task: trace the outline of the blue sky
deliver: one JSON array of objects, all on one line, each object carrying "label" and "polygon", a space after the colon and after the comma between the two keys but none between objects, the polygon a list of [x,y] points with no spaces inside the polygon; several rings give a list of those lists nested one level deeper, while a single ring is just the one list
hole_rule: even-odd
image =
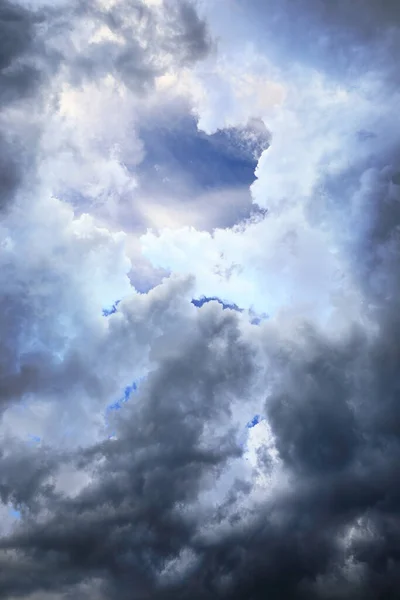
[{"label": "blue sky", "polygon": [[241,140],[240,132],[234,129],[218,131],[212,135],[208,135],[198,130],[195,118],[186,117],[172,122],[152,123],[151,129],[141,129],[140,134],[145,150],[145,157],[139,168],[139,174],[145,180],[151,179],[147,184],[159,186],[162,181],[171,193],[179,193],[182,183],[186,184],[192,192],[210,190],[226,187],[244,186],[248,188],[254,180],[254,172],[258,159],[251,154]]}]

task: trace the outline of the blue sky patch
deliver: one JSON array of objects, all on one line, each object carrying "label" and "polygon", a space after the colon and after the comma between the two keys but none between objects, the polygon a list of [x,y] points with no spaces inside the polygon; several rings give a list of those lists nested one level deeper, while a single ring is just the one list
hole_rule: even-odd
[{"label": "blue sky patch", "polygon": [[107,408],[107,412],[112,411],[116,411],[121,409],[124,403],[128,401],[133,393],[135,393],[138,389],[138,382],[133,382],[132,384],[125,387],[123,394],[118,400],[110,404]]},{"label": "blue sky patch", "polygon": [[13,507],[10,507],[9,510],[9,515],[15,519],[19,520],[21,517],[21,512]]},{"label": "blue sky patch", "polygon": [[263,420],[263,417],[257,414],[247,423],[246,427],[249,429],[253,428]]},{"label": "blue sky patch", "polygon": [[251,316],[250,323],[253,325],[259,325],[263,322],[269,319],[269,315],[265,313],[263,313],[258,315],[256,314],[252,314]]},{"label": "blue sky patch", "polygon": [[175,122],[171,128],[169,121],[166,125],[154,123],[151,128],[143,128],[139,133],[146,149],[146,155],[139,168],[139,174],[147,179],[147,173],[151,171],[153,185],[158,179],[165,186],[172,189],[180,186],[182,178],[189,182],[192,190],[208,190],[226,187],[249,186],[255,179],[254,171],[257,164],[256,158],[242,140],[240,131],[235,129],[222,130],[210,135],[198,130],[196,120],[192,117],[184,117]]},{"label": "blue sky patch", "polygon": [[117,308],[120,302],[120,300],[117,300],[111,307],[105,308],[102,309],[102,313],[104,317],[107,317],[117,312]]},{"label": "blue sky patch", "polygon": [[243,313],[244,310],[233,303],[229,303],[228,301],[224,301],[217,297],[209,297],[203,296],[198,299],[191,299],[191,303],[198,308],[201,308],[205,304],[214,301],[219,303],[223,308],[223,310],[228,309]]},{"label": "blue sky patch", "polygon": [[[245,311],[234,303],[221,299],[215,296],[209,297],[203,296],[199,298],[191,300],[191,303],[198,308],[200,308],[205,304],[214,301],[219,303],[223,308],[223,310],[228,309],[233,310],[237,312],[243,313]],[[267,313],[263,313],[257,314],[251,310],[249,311],[250,323],[253,325],[259,325],[263,322],[269,319],[269,315]]]},{"label": "blue sky patch", "polygon": [[35,434],[28,434],[27,439],[27,444],[31,446],[36,446],[38,445],[42,442],[42,438],[39,436]]}]

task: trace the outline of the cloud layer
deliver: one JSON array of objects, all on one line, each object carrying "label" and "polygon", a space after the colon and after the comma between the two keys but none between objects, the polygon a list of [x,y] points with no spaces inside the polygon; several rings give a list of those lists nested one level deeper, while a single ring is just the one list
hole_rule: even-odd
[{"label": "cloud layer", "polygon": [[58,2],[0,1],[0,598],[27,600],[185,598],[329,600],[399,597],[400,501],[396,477],[400,458],[398,268],[400,212],[397,70],[399,11],[395,2],[260,2],[118,1]]}]

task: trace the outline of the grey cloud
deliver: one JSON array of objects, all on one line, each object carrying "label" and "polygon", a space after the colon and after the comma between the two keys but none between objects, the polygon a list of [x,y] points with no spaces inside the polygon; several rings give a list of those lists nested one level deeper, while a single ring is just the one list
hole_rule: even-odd
[{"label": "grey cloud", "polygon": [[[36,38],[37,30],[43,20],[43,14],[32,12],[6,0],[2,0],[0,4],[0,102],[3,110],[14,102],[22,103],[26,98],[32,99],[34,94],[42,80],[40,69],[31,62],[31,57],[36,51]],[[22,181],[26,164],[23,157],[27,154],[24,140],[18,138],[11,122],[6,117],[0,129],[0,209],[6,208]]]},{"label": "grey cloud", "polygon": [[[396,570],[398,563],[398,540],[399,498],[396,481],[399,447],[395,399],[398,387],[398,378],[395,357],[388,359],[394,348],[386,346],[385,334],[378,342],[369,342],[362,332],[355,332],[350,339],[333,345],[323,341],[310,332],[309,343],[296,349],[296,344],[287,351],[283,350],[274,365],[278,374],[266,404],[266,409],[281,457],[290,474],[291,484],[288,491],[264,503],[253,523],[218,539],[210,545],[196,549],[202,557],[199,568],[194,575],[181,582],[179,590],[183,597],[206,597],[210,594],[222,598],[286,598],[395,598],[398,592]],[[344,542],[346,532],[353,523],[359,535]],[[361,568],[361,577],[352,579],[352,571]],[[227,590],[220,587],[224,575],[228,578]]]},{"label": "grey cloud", "polygon": [[[67,44],[64,49],[70,64],[70,77],[77,83],[88,78],[91,79],[111,73],[119,78],[137,93],[143,92],[153,85],[155,77],[163,74],[169,66],[192,63],[205,57],[211,51],[211,42],[205,21],[199,17],[193,5],[185,0],[162,5],[161,9],[156,10],[139,0],[130,0],[102,10],[93,3],[78,5],[74,17],[78,23],[89,17],[98,25],[106,25],[120,39],[100,41],[94,44],[89,44],[84,50],[77,53],[72,44]],[[141,40],[146,40],[144,45]]]},{"label": "grey cloud", "polygon": [[2,102],[19,99],[29,93],[40,81],[40,71],[26,60],[30,58],[30,53],[35,45],[36,31],[43,19],[43,15],[28,10],[6,0],[2,0],[0,7],[0,97]]},{"label": "grey cloud", "polygon": [[47,448],[44,448],[40,451],[31,451],[27,446],[22,447],[12,439],[7,439],[7,446],[3,445],[1,453],[2,474],[0,478],[0,495],[1,499],[4,504],[12,503],[14,506],[23,509],[29,505],[31,511],[35,512],[35,506],[40,500],[40,495],[47,494],[51,491],[51,487],[47,483],[49,477],[57,467],[58,459],[57,452],[51,451]]},{"label": "grey cloud", "polygon": [[17,187],[19,182],[19,171],[16,162],[11,159],[10,154],[10,149],[7,143],[0,139],[0,209],[6,204],[10,196]]},{"label": "grey cloud", "polygon": [[377,2],[373,0],[357,0],[350,2],[343,0],[302,0],[298,2],[271,0],[250,0],[250,2],[238,3],[239,14],[248,29],[251,22],[254,41],[263,48],[268,48],[269,56],[273,59],[278,57],[293,64],[293,58],[297,61],[325,71],[341,79],[348,76],[349,80],[370,71],[390,84],[398,82],[397,63],[400,51],[399,37],[400,15],[399,6],[396,0]]},{"label": "grey cloud", "polygon": [[[1,542],[2,547],[18,547],[36,573],[36,561],[47,565],[46,587],[63,588],[63,581],[80,581],[92,576],[104,578],[109,597],[130,597],[132,583],[138,597],[157,592],[159,575],[169,560],[175,558],[184,547],[190,545],[193,534],[193,518],[179,510],[195,502],[205,475],[216,477],[227,460],[241,453],[229,430],[218,434],[218,424],[229,415],[231,398],[246,398],[254,370],[253,351],[241,337],[235,316],[224,313],[217,307],[207,307],[196,320],[187,322],[179,351],[172,357],[162,354],[158,369],[149,375],[131,406],[127,406],[115,424],[118,439],[100,444],[77,455],[80,466],[90,465],[93,460],[103,457],[104,462],[98,467],[94,466],[95,480],[74,499],[53,499],[45,505],[50,515],[41,526],[33,522],[10,540]],[[10,590],[25,589],[23,569],[18,574],[11,572],[7,584]],[[170,343],[172,332],[164,334],[166,344]],[[40,583],[33,581],[32,592],[41,587]],[[217,428],[211,436],[206,432],[209,426]],[[155,344],[156,355],[160,350],[160,344]]]},{"label": "grey cloud", "polygon": [[[76,86],[98,79],[110,74],[121,80],[137,94],[143,93],[154,84],[155,77],[162,74],[172,65],[189,63],[201,59],[209,52],[211,45],[206,25],[199,17],[191,4],[183,0],[156,11],[139,0],[125,2],[104,10],[95,2],[73,2],[65,6],[24,7],[6,0],[2,0],[0,6],[0,97],[3,107],[15,105],[27,115],[46,104],[55,78],[62,73],[62,78]],[[33,143],[31,139],[18,129],[14,130],[14,122],[7,118],[2,126],[0,150],[0,172],[3,176],[0,191],[0,205],[5,206],[23,179],[27,180],[26,165],[20,158],[30,147],[31,163],[37,151],[37,142]],[[89,41],[94,29],[106,25],[119,39],[98,40],[95,44]],[[10,144],[6,141],[10,136],[17,141]],[[28,118],[26,124],[28,130],[29,122]]]},{"label": "grey cloud", "polygon": [[211,40],[207,28],[206,22],[200,18],[194,6],[186,0],[178,2],[166,1],[166,9],[168,16],[168,23],[171,30],[171,39],[167,41],[167,47],[174,51],[175,48],[179,48],[182,63],[193,62],[205,57],[210,52],[211,46]]},{"label": "grey cloud", "polygon": [[[100,578],[107,598],[208,598],[275,598],[395,598],[398,585],[395,567],[398,561],[397,528],[400,508],[396,474],[399,457],[397,396],[399,387],[397,335],[399,330],[394,318],[391,322],[392,336],[384,326],[381,334],[369,335],[360,327],[338,342],[323,336],[310,327],[290,342],[273,343],[274,325],[264,325],[259,339],[265,347],[268,368],[267,379],[263,382],[256,346],[242,337],[240,316],[210,305],[202,308],[194,319],[185,308],[184,327],[178,331],[164,322],[162,336],[152,343],[155,367],[133,402],[116,415],[114,426],[118,439],[101,443],[76,454],[77,465],[92,472],[95,479],[73,500],[50,494],[44,504],[49,514],[42,526],[32,520],[0,546],[20,551],[20,566],[3,577],[9,591],[63,590],[88,578]],[[196,504],[197,495],[240,454],[231,431],[222,426],[229,418],[233,398],[245,402],[261,386],[269,386],[265,409],[290,486],[247,512],[241,504],[250,491],[245,483],[233,489],[231,499],[203,512]],[[161,575],[168,564],[187,550],[194,558],[183,575],[164,581]],[[40,575],[26,583],[24,563]],[[207,522],[216,530],[211,538],[202,531]],[[174,310],[183,310],[182,298]],[[360,568],[359,579],[351,573]],[[265,473],[272,469],[267,460]],[[353,525],[357,534],[348,534]]]},{"label": "grey cloud", "polygon": [[[208,305],[189,319],[177,340],[173,329],[163,324],[164,335],[153,343],[155,366],[134,402],[116,414],[115,427],[118,439],[92,447],[75,456],[81,468],[91,468],[95,480],[74,499],[47,496],[48,518],[42,526],[32,522],[1,544],[3,548],[16,548],[21,554],[20,568],[4,576],[9,590],[63,589],[93,576],[102,579],[106,597],[152,598],[264,598],[267,593],[272,598],[396,598],[398,583],[395,566],[398,560],[397,529],[400,508],[396,472],[400,456],[398,396],[398,325],[393,313],[390,336],[382,321],[382,333],[370,335],[358,327],[340,342],[325,338],[311,327],[293,341],[271,346],[272,324],[263,326],[262,337],[270,372],[263,384],[257,365],[255,346],[240,337],[240,316]],[[245,402],[259,385],[269,386],[265,408],[290,485],[273,498],[265,499],[251,517],[240,506],[249,491],[244,484],[227,503],[204,513],[196,507],[196,498],[207,480],[214,479],[239,453],[231,433],[217,427],[229,417],[233,397]],[[160,576],[167,564],[188,549],[195,559],[185,574],[166,583]],[[227,519],[232,524],[209,539],[201,530],[209,518],[216,529]],[[24,584],[24,564],[31,565],[34,573],[45,574]],[[358,580],[350,575],[358,567],[362,570]],[[347,533],[353,525],[358,536]]]},{"label": "grey cloud", "polygon": [[286,464],[291,465],[295,470],[313,474],[326,470],[332,472],[339,470],[351,461],[357,452],[359,443],[354,411],[351,405],[354,400],[354,365],[352,359],[354,353],[360,352],[361,344],[352,343],[341,350],[322,343],[318,339],[310,344],[316,346],[308,360],[300,359],[299,364],[292,358],[289,363],[287,371],[283,365],[279,371],[279,392],[267,402],[267,411],[270,422],[278,441],[277,443],[280,454]]}]

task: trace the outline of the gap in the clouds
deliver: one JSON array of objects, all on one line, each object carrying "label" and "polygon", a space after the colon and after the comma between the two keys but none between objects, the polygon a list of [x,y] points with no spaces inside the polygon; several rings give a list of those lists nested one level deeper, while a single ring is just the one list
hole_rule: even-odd
[{"label": "gap in the clouds", "polygon": [[230,309],[241,313],[244,312],[244,309],[238,307],[235,303],[231,303],[223,300],[215,296],[211,297],[203,296],[199,298],[191,300],[191,303],[198,308],[201,308],[205,304],[213,301],[218,303],[222,306],[223,310]]},{"label": "gap in the clouds", "polygon": [[[241,313],[246,313],[245,309],[241,308],[234,303],[226,300],[221,299],[216,296],[205,296],[205,295],[198,298],[192,299],[191,302],[196,308],[200,308],[206,304],[212,302],[216,302],[221,305],[223,310],[232,310]],[[251,308],[248,312],[250,319],[250,324],[255,325],[259,325],[263,322],[269,319],[269,315],[266,313],[257,314]]]},{"label": "gap in the clouds", "polygon": [[[245,310],[234,303],[220,298],[216,296],[206,296],[204,295],[198,298],[194,298],[190,301],[195,307],[200,308],[205,304],[212,302],[216,302],[222,306],[223,310],[232,310],[243,314]],[[250,323],[254,325],[258,325],[270,317],[266,313],[256,314],[250,310],[249,315],[251,318]],[[102,308],[102,315],[107,318],[118,311],[118,306],[122,300],[117,300],[111,306]]]},{"label": "gap in the clouds", "polygon": [[258,413],[253,416],[251,420],[247,422],[242,431],[240,435],[239,444],[241,448],[245,451],[247,450],[249,440],[250,430],[256,427],[266,419]]},{"label": "gap in the clouds", "polygon": [[112,305],[108,307],[104,307],[102,310],[102,313],[104,317],[107,317],[117,312],[118,306],[121,301],[122,300],[117,300]]},{"label": "gap in the clouds", "polygon": [[[223,310],[232,310],[243,314],[246,311],[235,303],[220,298],[216,296],[206,296],[204,295],[198,298],[194,298],[190,301],[196,308],[200,308],[206,304],[212,302],[216,302],[221,305]],[[256,314],[250,308],[249,312],[250,322],[253,325],[258,325],[270,318],[267,313]],[[102,314],[104,317],[108,317],[114,314],[118,311],[118,306],[122,300],[117,300],[111,306],[102,308]]]},{"label": "gap in the clouds", "polygon": [[266,313],[262,313],[258,314],[256,313],[252,310],[249,311],[250,321],[251,325],[259,325],[266,321],[270,318],[270,315]]},{"label": "gap in the clouds", "polygon": [[33,434],[29,434],[28,437],[28,443],[32,445],[37,445],[41,443],[42,439],[40,436]]},{"label": "gap in the clouds", "polygon": [[[105,418],[106,422],[106,427],[109,428],[110,424],[108,420],[109,415],[116,411],[120,411],[127,402],[131,399],[132,395],[138,392],[139,385],[147,378],[144,376],[133,382],[129,385],[125,387],[121,396],[115,401],[109,404],[106,408]],[[115,439],[115,432],[110,432],[107,439]]]},{"label": "gap in the clouds", "polygon": [[139,177],[154,185],[158,182],[164,187],[174,189],[179,188],[183,177],[190,182],[192,189],[208,190],[222,187],[250,186],[255,178],[254,173],[258,158],[264,148],[268,146],[266,132],[262,131],[257,134],[246,135],[246,128],[230,128],[208,135],[198,129],[195,117],[185,116],[171,120],[167,120],[161,117],[162,121],[152,123],[151,127],[147,126],[141,128],[139,134],[146,151],[145,157],[138,169]]},{"label": "gap in the clouds", "polygon": [[247,423],[246,427],[249,429],[253,428],[254,427],[259,424],[265,418],[258,414],[257,414]]},{"label": "gap in the clouds", "polygon": [[250,188],[255,179],[255,171],[259,157],[269,144],[269,135],[263,122],[249,123],[245,126],[222,129],[208,135],[199,129],[197,120],[184,109],[182,114],[167,109],[165,114],[154,115],[154,119],[141,127],[138,133],[145,150],[144,160],[134,168],[138,184],[136,204],[146,211],[147,227],[155,228],[191,226],[210,232],[216,228],[232,227],[248,219],[255,210]]},{"label": "gap in the clouds", "polygon": [[133,382],[132,384],[125,387],[123,394],[120,398],[107,406],[107,412],[112,411],[119,410],[122,408],[123,404],[127,402],[130,398],[132,394],[137,392],[138,388],[139,382]]},{"label": "gap in the clouds", "polygon": [[13,507],[14,506],[10,506],[8,511],[10,516],[14,519],[16,520],[20,520],[21,518],[21,512]]}]

